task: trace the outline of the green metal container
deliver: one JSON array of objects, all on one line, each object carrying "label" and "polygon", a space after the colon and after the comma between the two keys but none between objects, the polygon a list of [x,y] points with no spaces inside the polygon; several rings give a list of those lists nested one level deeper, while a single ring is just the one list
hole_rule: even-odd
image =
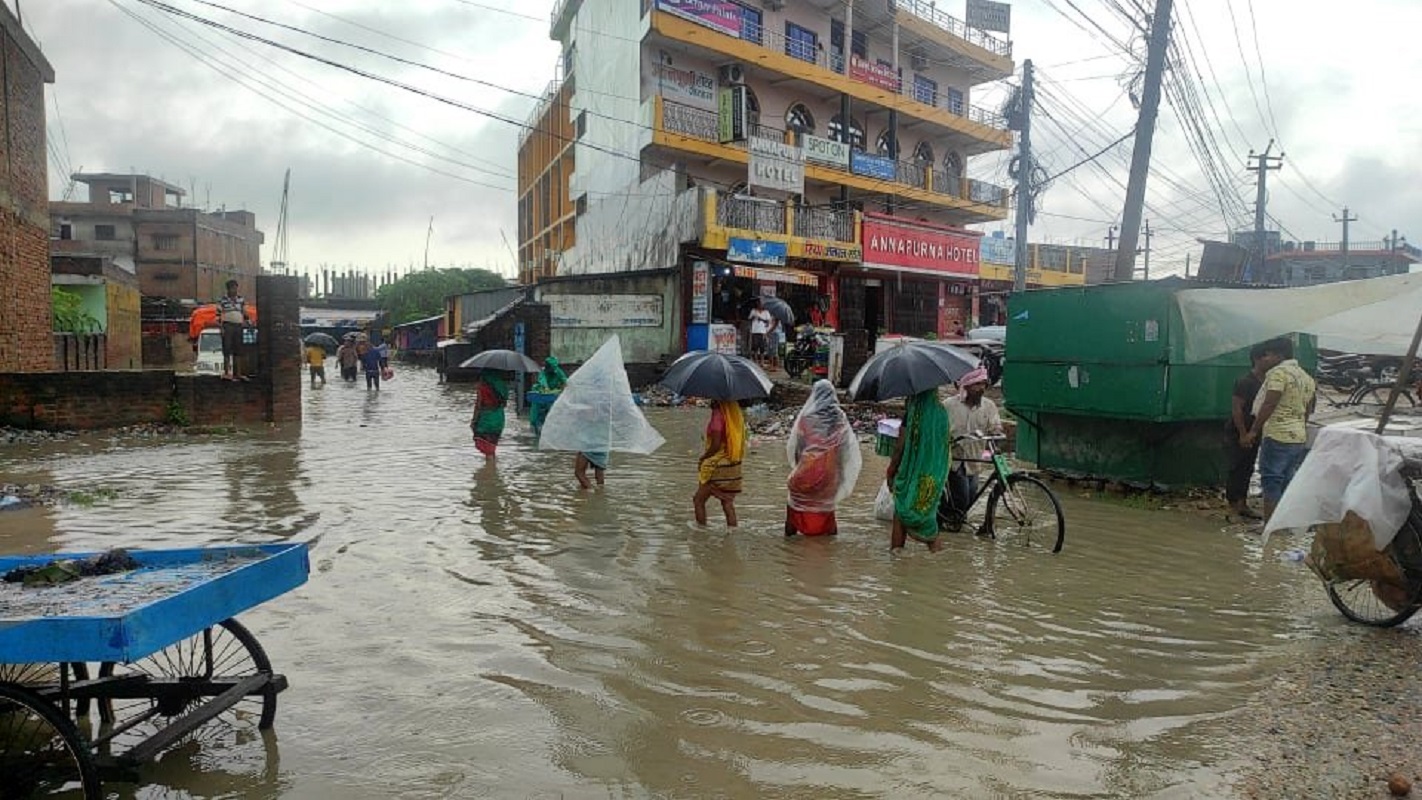
[{"label": "green metal container", "polygon": [[[1019,432],[1018,453],[1044,468],[1096,477],[1143,483],[1209,485],[1222,482],[1227,470],[1224,427],[1231,413],[1232,383],[1249,368],[1248,347],[1196,364],[1183,363],[1188,334],[1174,299],[1177,292],[1200,285],[1178,279],[1170,280],[1039,290],[1014,295],[1009,302],[1009,324],[1003,386],[1008,408],[1025,422]],[[1300,363],[1310,370],[1317,361],[1313,337],[1298,337]]]}]

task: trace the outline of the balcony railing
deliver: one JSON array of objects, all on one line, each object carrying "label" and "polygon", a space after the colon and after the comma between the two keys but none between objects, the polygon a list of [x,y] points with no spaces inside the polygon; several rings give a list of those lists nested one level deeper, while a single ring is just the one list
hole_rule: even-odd
[{"label": "balcony railing", "polygon": [[[976,180],[967,181],[966,194],[963,180],[921,162],[911,161],[898,161],[895,170],[895,182],[908,186],[955,198],[968,198],[975,202],[996,206],[1002,206],[1007,192],[1002,187]],[[670,101],[662,100],[661,130],[706,142],[719,143],[718,113]],[[753,122],[749,128],[752,135],[779,141],[787,141],[785,131]],[[814,164],[818,168],[844,172],[829,165]],[[730,146],[745,149],[745,142],[733,142]]]},{"label": "balcony railing", "polygon": [[956,36],[1000,56],[1011,57],[1011,46],[1010,42],[999,39],[981,30],[969,26],[964,22],[937,8],[934,0],[897,0],[899,8]]},{"label": "balcony railing", "polygon": [[724,227],[768,233],[783,234],[786,230],[786,208],[784,204],[771,200],[729,195],[718,193],[716,215],[717,223]]},{"label": "balcony railing", "polygon": [[[916,90],[912,80],[904,81],[901,76],[886,77],[882,80],[868,80],[855,76],[855,62],[866,63],[878,70],[877,61],[848,59],[844,56],[832,54],[822,47],[810,48],[801,40],[790,39],[780,32],[765,27],[748,25],[743,28],[740,39],[768,50],[783,54],[841,76],[846,76],[870,86],[892,92],[906,99],[923,104],[998,130],[1006,130],[1006,120],[996,112],[970,105],[944,91],[929,93]],[[941,16],[1001,47],[1008,46],[974,29],[970,29],[951,17],[935,12]],[[923,3],[926,13],[929,4]],[[971,37],[963,37],[977,44]]]},{"label": "balcony railing", "polygon": [[830,240],[853,243],[855,239],[854,225],[855,219],[852,211],[806,207],[795,209],[794,224],[794,235],[805,238]]}]

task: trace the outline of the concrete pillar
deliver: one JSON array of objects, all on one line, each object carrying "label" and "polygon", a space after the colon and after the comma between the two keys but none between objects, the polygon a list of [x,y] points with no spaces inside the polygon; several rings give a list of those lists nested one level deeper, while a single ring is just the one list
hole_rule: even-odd
[{"label": "concrete pillar", "polygon": [[300,296],[298,280],[292,276],[265,275],[257,277],[258,348],[259,360],[257,375],[266,390],[267,421],[276,424],[299,424],[301,420],[301,390],[303,383],[302,367],[303,355],[299,322],[300,312]]}]

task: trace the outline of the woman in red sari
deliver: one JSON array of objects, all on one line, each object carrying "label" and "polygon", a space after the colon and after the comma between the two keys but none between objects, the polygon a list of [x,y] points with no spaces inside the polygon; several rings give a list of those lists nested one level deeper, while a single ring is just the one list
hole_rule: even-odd
[{"label": "woman in red sari", "polygon": [[787,446],[787,454],[792,470],[788,480],[788,498],[785,527],[786,537],[800,533],[807,536],[834,535],[838,532],[835,511],[837,503],[852,492],[862,465],[862,458],[857,438],[844,412],[839,405],[833,385],[822,378],[813,384],[809,397],[796,418]]}]

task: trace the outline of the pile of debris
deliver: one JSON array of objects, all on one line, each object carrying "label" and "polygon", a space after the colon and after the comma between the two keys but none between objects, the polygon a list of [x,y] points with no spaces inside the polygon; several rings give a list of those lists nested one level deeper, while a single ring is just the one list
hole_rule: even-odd
[{"label": "pile of debris", "polygon": [[0,427],[0,446],[20,444],[27,445],[37,445],[56,441],[60,441],[74,438],[78,433],[71,431],[54,431],[32,430],[8,427]]}]

